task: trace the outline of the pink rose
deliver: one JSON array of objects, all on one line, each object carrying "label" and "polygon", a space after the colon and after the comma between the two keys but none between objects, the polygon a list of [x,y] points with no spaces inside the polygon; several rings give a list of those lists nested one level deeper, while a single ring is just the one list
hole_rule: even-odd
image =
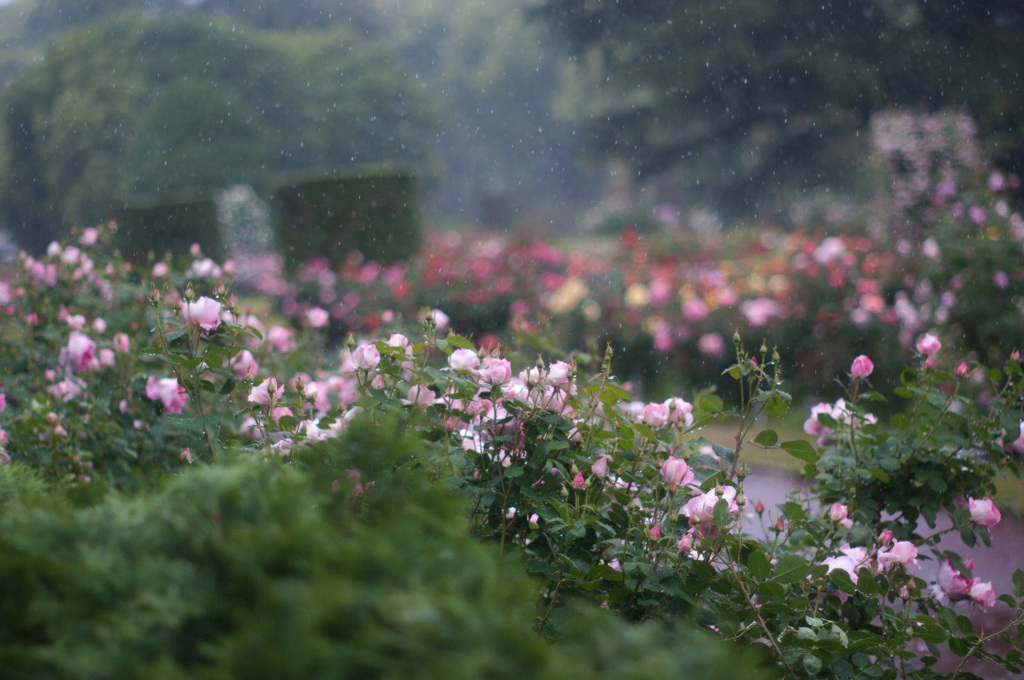
[{"label": "pink rose", "polygon": [[568,392],[571,390],[571,365],[562,361],[557,361],[548,366],[547,377],[547,381],[549,385]]},{"label": "pink rose", "polygon": [[460,370],[471,371],[480,365],[480,359],[478,355],[474,350],[461,348],[454,350],[448,359],[449,366],[454,370],[458,371]]},{"label": "pink rose", "polygon": [[96,343],[84,334],[78,331],[73,331],[69,337],[68,345],[61,351],[62,359],[67,361],[75,372],[80,372],[95,367],[98,363],[95,356]]},{"label": "pink rose", "polygon": [[577,489],[581,490],[586,487],[586,482],[582,472],[578,472],[575,476],[572,481],[572,486]]},{"label": "pink rose", "polygon": [[688,553],[692,548],[695,538],[694,532],[690,531],[681,537],[677,545],[677,549],[679,553]]},{"label": "pink rose", "polygon": [[295,350],[297,345],[294,339],[294,332],[289,329],[276,325],[268,330],[266,337],[267,342],[275,349],[279,352],[287,354]]},{"label": "pink rose", "polygon": [[275,378],[267,378],[258,385],[252,388],[248,397],[248,402],[265,406],[274,404],[284,393],[284,386],[278,386]]},{"label": "pink rose", "polygon": [[1001,513],[990,498],[987,497],[981,500],[977,500],[973,498],[969,498],[968,503],[968,507],[972,520],[979,525],[988,528],[995,526],[1001,519]]},{"label": "pink rose", "polygon": [[982,583],[979,578],[975,578],[970,589],[970,597],[981,606],[983,610],[986,610],[994,605],[996,601],[996,597],[994,589],[990,582]]},{"label": "pink rose", "polygon": [[166,378],[158,379],[150,376],[146,385],[146,393],[148,398],[154,401],[160,401],[168,413],[180,413],[187,401],[187,395],[184,389],[175,378]]},{"label": "pink rose", "polygon": [[484,357],[480,371],[480,375],[483,381],[493,386],[503,385],[511,379],[512,372],[511,363],[507,359],[495,357]]},{"label": "pink rose", "polygon": [[319,307],[313,307],[306,312],[305,318],[309,326],[313,328],[320,328],[326,326],[330,319],[329,312]]},{"label": "pink rose", "polygon": [[609,464],[613,459],[612,457],[606,454],[600,454],[591,467],[591,471],[594,476],[602,479],[606,478],[609,473]]},{"label": "pink rose", "polygon": [[220,316],[222,307],[221,303],[208,297],[204,296],[193,302],[181,302],[182,314],[186,322],[192,325],[196,325],[205,330],[213,330],[218,327],[221,322]]},{"label": "pink rose", "polygon": [[125,353],[130,350],[130,340],[127,334],[121,332],[114,334],[113,341],[114,349],[118,352]]},{"label": "pink rose", "polygon": [[675,425],[681,424],[685,427],[689,427],[693,424],[694,420],[692,413],[693,407],[689,402],[677,397],[672,397],[665,401],[664,405],[668,411],[668,422]]},{"label": "pink rose", "polygon": [[239,379],[243,379],[255,377],[258,373],[259,367],[252,353],[248,350],[243,350],[230,360],[229,365],[232,370]]},{"label": "pink rose", "polygon": [[1019,427],[1019,435],[1012,444],[1011,447],[1013,451],[1019,454],[1024,454],[1024,422],[1022,422]]},{"label": "pink rose", "polygon": [[[951,560],[945,559],[940,562],[937,579],[937,583],[943,594],[951,600],[961,600],[969,597],[973,581],[965,576],[953,567]],[[975,566],[973,560],[967,559],[964,565],[973,572]]]},{"label": "pink rose", "polygon": [[925,333],[916,343],[916,350],[920,353],[929,357],[939,352],[941,348],[941,342],[933,335],[929,333]]},{"label": "pink rose", "polygon": [[855,377],[865,378],[871,375],[874,367],[873,363],[866,355],[860,355],[854,359],[850,371],[851,375]]},{"label": "pink rose", "polygon": [[671,456],[666,459],[661,468],[661,473],[666,484],[671,490],[675,490],[678,486],[688,484],[694,480],[694,474],[684,460]]},{"label": "pink rose", "polygon": [[826,558],[823,563],[828,567],[828,573],[838,569],[846,572],[855,584],[858,582],[858,573],[860,569],[865,566],[868,558],[868,552],[866,548],[862,547],[851,547],[849,543],[845,543],[840,549],[843,555]]},{"label": "pink rose", "polygon": [[879,550],[877,556],[880,568],[887,569],[891,566],[901,566],[905,568],[911,565],[918,568],[920,566],[917,560],[918,552],[916,546],[909,541],[897,541],[890,550]]},{"label": "pink rose", "polygon": [[379,351],[374,343],[363,343],[355,348],[352,354],[352,360],[357,370],[368,371],[375,369],[379,365],[381,358]]},{"label": "pink rose", "polygon": [[668,423],[669,413],[668,409],[663,403],[650,403],[644,406],[641,418],[642,422],[654,428],[662,427]]}]

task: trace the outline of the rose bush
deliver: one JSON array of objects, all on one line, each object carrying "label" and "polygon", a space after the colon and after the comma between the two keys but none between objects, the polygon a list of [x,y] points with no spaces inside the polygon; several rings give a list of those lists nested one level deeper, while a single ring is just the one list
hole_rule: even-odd
[{"label": "rose bush", "polygon": [[[3,460],[11,466],[30,466],[60,489],[87,497],[107,485],[146,489],[163,475],[214,466],[236,449],[251,457],[317,469],[316,483],[353,491],[360,499],[386,494],[389,469],[465,499],[466,530],[522,563],[540,594],[534,625],[554,641],[571,634],[571,602],[588,602],[630,622],[687,622],[753,651],[777,677],[939,677],[948,654],[1019,668],[1024,573],[1014,574],[1014,592],[997,595],[956,552],[938,546],[941,536],[956,531],[967,545],[987,542],[1001,512],[992,502],[998,475],[1019,473],[1024,382],[1018,355],[1009,350],[999,368],[964,362],[960,349],[924,332],[907,340],[917,351],[889,397],[872,387],[869,355],[847,357],[843,397],[812,409],[805,428],[819,440],[784,440],[763,418],[783,418],[794,405],[783,387],[784,359],[764,343],[751,355],[736,332],[725,374],[732,383],[733,404],[709,390],[654,400],[630,392],[615,378],[613,351],[595,363],[568,352],[526,359],[440,328],[441,313],[414,313],[423,323],[417,333],[397,327],[378,337],[360,336],[329,352],[327,330],[309,322],[291,330],[250,314],[230,292],[232,265],[209,262],[198,250],[183,261],[136,264],[103,255],[107,228],[74,245],[56,245],[40,260],[22,259],[20,275],[8,284],[0,357],[4,363]],[[357,423],[382,431],[402,430],[422,443],[426,450],[369,471],[309,455]],[[778,507],[766,508],[745,494],[746,452],[755,447],[803,460],[807,485]],[[965,608],[1007,607],[1008,624],[977,632]],[[703,439],[701,430],[714,421],[732,422],[737,436],[729,447]],[[1010,646],[997,654],[989,645],[999,639]]]}]

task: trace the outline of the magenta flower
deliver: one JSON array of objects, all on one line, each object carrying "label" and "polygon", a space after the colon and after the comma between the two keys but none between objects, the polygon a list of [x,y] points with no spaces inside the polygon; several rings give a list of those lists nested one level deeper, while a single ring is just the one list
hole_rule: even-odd
[{"label": "magenta flower", "polygon": [[872,360],[865,355],[860,355],[855,358],[851,366],[850,372],[853,377],[866,378],[873,372],[874,366]]},{"label": "magenta flower", "polygon": [[184,320],[192,325],[197,325],[201,328],[208,331],[216,329],[221,321],[220,317],[222,304],[211,298],[204,296],[193,302],[182,302],[181,307]]}]

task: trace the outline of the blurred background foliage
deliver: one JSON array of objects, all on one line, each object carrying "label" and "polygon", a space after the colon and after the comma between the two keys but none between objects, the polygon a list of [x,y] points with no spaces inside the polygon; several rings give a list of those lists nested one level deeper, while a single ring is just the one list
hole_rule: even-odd
[{"label": "blurred background foliage", "polygon": [[976,120],[983,153],[1006,171],[1019,172],[1024,164],[1021,6],[1012,0],[856,0],[849,2],[518,0],[496,3],[473,0],[102,0],[18,0],[0,8],[0,173],[0,225],[45,242],[69,228],[110,217],[110,206],[133,196],[184,190],[213,190],[245,181],[266,197],[280,172],[337,171],[348,164],[393,160],[418,169],[429,208],[450,224],[469,222],[498,227],[571,228],[575,209],[619,191],[692,209],[709,207],[727,221],[747,217],[785,217],[794,197],[830,191],[853,195],[871,190],[868,120],[874,112],[895,108],[918,113],[963,108]]}]

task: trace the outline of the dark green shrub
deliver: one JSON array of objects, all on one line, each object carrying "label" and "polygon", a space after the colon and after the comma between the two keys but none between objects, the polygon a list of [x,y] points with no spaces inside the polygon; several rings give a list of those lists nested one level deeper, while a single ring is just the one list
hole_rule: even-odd
[{"label": "dark green shrub", "polygon": [[[549,643],[532,631],[538,591],[515,564],[503,562],[496,549],[467,536],[463,504],[429,481],[417,464],[418,445],[392,428],[357,424],[348,439],[308,450],[292,465],[242,458],[168,478],[163,488],[134,498],[112,495],[88,508],[69,509],[59,494],[47,495],[35,473],[15,464],[0,467],[0,667],[5,678],[445,678],[566,678],[735,677],[738,661],[715,643],[683,644],[694,635],[652,626],[632,627],[597,609],[571,612],[561,642]],[[375,483],[362,495],[354,494],[350,469]]]},{"label": "dark green shrub", "polygon": [[408,258],[416,252],[420,242],[420,217],[414,176],[407,171],[384,168],[369,168],[344,175],[288,181],[276,190],[273,201],[277,242],[290,268],[295,268],[311,257],[325,257],[336,263],[342,261],[350,251],[358,250],[366,259],[387,262]]},{"label": "dark green shrub", "polygon": [[145,261],[147,253],[153,252],[158,258],[169,252],[177,256],[187,253],[192,243],[199,243],[206,255],[220,261],[225,257],[225,249],[220,235],[216,204],[212,198],[200,193],[190,193],[163,197],[130,199],[116,215],[118,226],[117,243],[126,259],[135,262]]}]

